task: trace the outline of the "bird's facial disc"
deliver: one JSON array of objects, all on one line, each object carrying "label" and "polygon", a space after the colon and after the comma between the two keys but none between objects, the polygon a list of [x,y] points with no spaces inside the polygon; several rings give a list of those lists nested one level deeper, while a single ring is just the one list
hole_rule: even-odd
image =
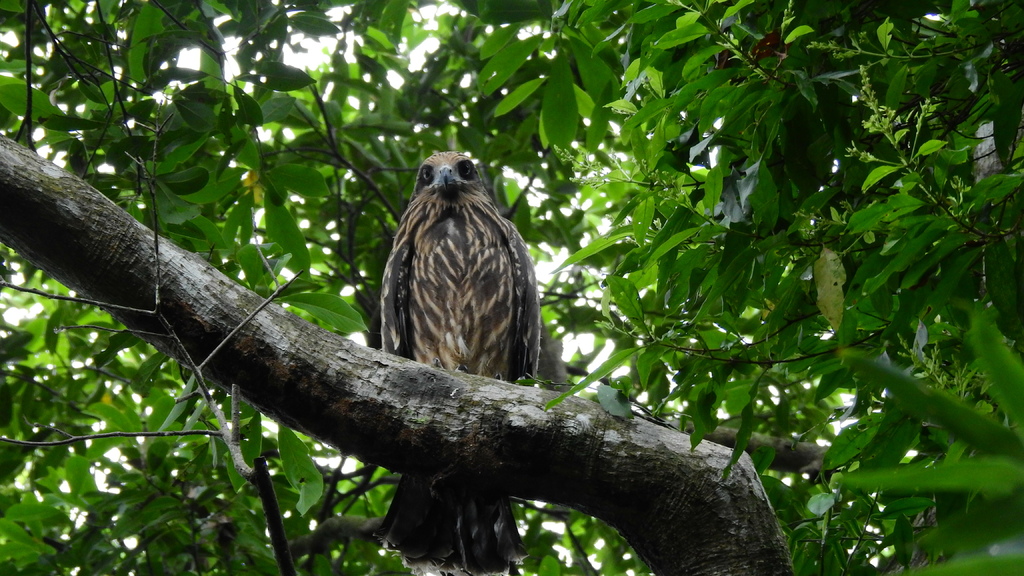
[{"label": "bird's facial disc", "polygon": [[449,163],[443,163],[436,166],[425,164],[421,167],[419,175],[420,186],[432,189],[446,201],[455,201],[459,199],[460,194],[467,192],[478,182],[478,176],[473,162],[466,158],[461,158]]}]

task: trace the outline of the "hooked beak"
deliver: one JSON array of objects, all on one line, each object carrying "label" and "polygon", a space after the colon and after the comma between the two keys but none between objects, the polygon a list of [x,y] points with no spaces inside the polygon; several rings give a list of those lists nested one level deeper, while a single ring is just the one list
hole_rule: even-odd
[{"label": "hooked beak", "polygon": [[442,194],[447,198],[454,199],[457,193],[457,189],[455,185],[455,178],[451,166],[444,165],[440,167],[435,178],[435,185],[440,186],[442,190]]}]

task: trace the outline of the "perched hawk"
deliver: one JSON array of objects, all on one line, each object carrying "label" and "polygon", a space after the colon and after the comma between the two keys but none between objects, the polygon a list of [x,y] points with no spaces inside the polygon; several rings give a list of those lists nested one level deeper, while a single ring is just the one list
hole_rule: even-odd
[{"label": "perched hawk", "polygon": [[[526,245],[512,223],[500,215],[472,160],[457,152],[439,152],[426,159],[419,168],[413,195],[400,223],[384,274],[381,304],[383,350],[444,369],[458,370],[511,381],[533,375],[537,366],[540,332],[539,305],[535,274]],[[380,533],[385,545],[399,550],[410,568],[458,574],[505,573],[525,555],[507,495],[493,493],[481,486],[451,486],[408,474],[402,477]]]}]

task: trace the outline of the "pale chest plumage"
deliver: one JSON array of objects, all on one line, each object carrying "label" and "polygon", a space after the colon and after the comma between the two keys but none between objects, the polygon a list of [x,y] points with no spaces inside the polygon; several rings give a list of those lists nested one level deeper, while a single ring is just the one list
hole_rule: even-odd
[{"label": "pale chest plumage", "polygon": [[510,334],[516,302],[512,265],[507,242],[499,216],[492,210],[472,205],[450,210],[431,226],[415,231],[413,242],[413,253],[409,282],[409,325],[414,359],[426,363],[438,363],[446,369],[465,368],[468,372],[494,377],[508,374]]}]

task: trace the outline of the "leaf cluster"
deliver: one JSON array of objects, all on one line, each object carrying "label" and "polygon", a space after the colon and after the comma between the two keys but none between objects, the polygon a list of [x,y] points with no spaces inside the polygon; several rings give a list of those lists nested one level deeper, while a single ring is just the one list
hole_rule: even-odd
[{"label": "leaf cluster", "polygon": [[[916,546],[932,527],[931,555],[964,553],[1017,530],[949,544],[970,531],[957,517],[993,524],[1019,507],[1015,395],[996,392],[1014,379],[1024,326],[1020,123],[1024,11],[1016,2],[929,1],[879,2],[716,0],[423,1],[38,1],[0,1],[0,129],[73,171],[165,238],[204,257],[229,277],[265,296],[296,274],[280,301],[305,318],[376,346],[380,276],[420,160],[436,150],[466,150],[479,162],[502,209],[524,235],[542,272],[543,318],[554,339],[562,341],[573,393],[591,395],[622,418],[637,412],[692,433],[693,443],[728,432],[736,457],[749,450],[790,540],[797,574],[865,574],[920,561]],[[0,448],[0,558],[26,574],[74,571],[164,573],[273,573],[256,496],[232,470],[219,439],[100,439],[63,448]],[[215,429],[222,427],[187,390],[188,375],[91,306],[0,289],[0,429],[6,437],[34,441],[104,431]],[[269,455],[289,535],[301,536],[334,515],[381,516],[394,477],[278,428],[246,409],[243,448],[247,456]],[[523,508],[528,574],[645,573],[645,567],[612,530],[577,512],[531,505]],[[311,574],[362,574],[402,568],[374,544],[349,534],[342,543],[300,560]],[[19,286],[67,296],[66,289],[2,247],[3,279]],[[825,456],[792,473],[772,469],[783,454],[763,437],[821,446]],[[927,484],[907,495],[921,470],[948,468],[955,490]],[[897,370],[839,356],[848,347],[912,371],[914,385]],[[847,484],[856,470],[892,475]],[[978,345],[965,345],[973,319],[987,314],[976,330]]]}]

